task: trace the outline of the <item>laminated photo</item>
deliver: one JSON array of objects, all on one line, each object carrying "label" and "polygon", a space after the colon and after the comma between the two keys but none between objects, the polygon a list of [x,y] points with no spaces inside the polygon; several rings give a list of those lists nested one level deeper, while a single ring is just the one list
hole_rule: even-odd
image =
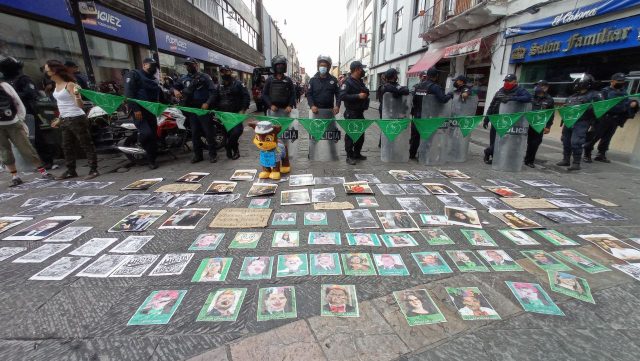
[{"label": "laminated photo", "polygon": [[88,257],[61,257],[49,266],[29,278],[29,280],[46,280],[51,281],[62,280],[79,268],[91,259]]},{"label": "laminated photo", "polygon": [[431,213],[431,209],[418,197],[397,197],[396,200],[401,207],[403,209],[411,213]]},{"label": "laminated photo", "polygon": [[591,204],[575,198],[547,198],[546,200],[560,208],[585,208],[596,207]]},{"label": "laminated photo", "polygon": [[149,274],[149,276],[157,276],[178,275],[182,273],[190,261],[193,256],[193,253],[170,253],[165,255],[156,266]]},{"label": "laminated photo", "polygon": [[321,253],[317,254],[309,254],[310,276],[331,275],[341,275],[342,273],[339,257],[338,253]]},{"label": "laminated photo", "polygon": [[443,175],[436,171],[428,170],[412,170],[412,173],[419,177],[421,180],[428,179],[446,179],[447,177]]},{"label": "laminated photo", "polygon": [[595,304],[595,302],[591,293],[590,287],[586,279],[564,272],[558,271],[548,272],[548,276],[550,287],[552,291],[590,303]]},{"label": "laminated photo", "polygon": [[398,181],[416,181],[421,180],[416,176],[405,170],[389,170],[388,173]]},{"label": "laminated photo", "polygon": [[383,195],[404,195],[407,193],[397,184],[392,184],[378,183],[376,185]]},{"label": "laminated photo", "polygon": [[474,196],[473,198],[480,204],[488,210],[490,211],[493,210],[513,210],[512,208],[503,202],[499,199],[494,197],[484,197]]},{"label": "laminated photo", "polygon": [[502,187],[512,188],[515,189],[522,188],[522,187],[516,184],[505,180],[493,179],[486,179],[487,181],[495,185],[495,186]]},{"label": "laminated photo", "polygon": [[158,291],[154,291],[148,296],[128,322],[127,326],[138,325],[152,325],[167,324],[181,303],[188,290],[162,290]]},{"label": "laminated photo", "polygon": [[439,183],[422,183],[422,184],[431,194],[436,195],[457,195],[459,194],[449,187],[443,184]]},{"label": "laminated photo", "polygon": [[77,274],[78,277],[107,278],[114,271],[128,260],[129,256],[127,255],[117,255],[105,254],[89,265]]},{"label": "laminated photo", "polygon": [[471,177],[458,170],[438,170],[441,174],[448,178],[453,179],[470,179]]},{"label": "laminated photo", "polygon": [[20,196],[22,194],[10,193],[0,193],[0,203],[3,202],[7,201]]},{"label": "laminated photo", "polygon": [[557,223],[562,224],[588,224],[592,222],[568,211],[537,211],[535,212]]},{"label": "laminated photo", "polygon": [[407,233],[397,233],[395,234],[384,234],[380,235],[380,236],[386,247],[390,248],[403,247],[411,247],[419,245],[412,235]]},{"label": "laminated photo", "polygon": [[153,192],[160,193],[185,193],[197,191],[203,185],[195,183],[196,184],[188,183],[172,183],[174,184],[169,184],[161,186]]},{"label": "laminated photo", "polygon": [[238,182],[226,181],[213,181],[208,187],[203,194],[211,194],[209,195],[218,194],[226,194],[233,193]]},{"label": "laminated photo", "polygon": [[210,293],[206,301],[196,319],[196,321],[221,322],[235,322],[238,316],[247,291],[247,288],[220,288],[215,291]]},{"label": "laminated photo", "polygon": [[167,212],[166,210],[136,210],[121,220],[108,230],[108,232],[142,232],[149,228],[150,226]]},{"label": "laminated photo", "polygon": [[359,311],[355,285],[346,285],[324,284],[321,287],[321,316],[354,317],[359,317]]},{"label": "laminated photo", "polygon": [[[36,198],[30,198],[20,205],[21,208],[31,207],[36,206],[42,203],[52,201],[52,202],[71,201],[75,197],[76,193],[69,193],[65,194],[54,194],[46,196],[39,196]],[[18,196],[20,195],[15,195]]]},{"label": "laminated photo", "polygon": [[257,247],[257,245],[261,238],[263,232],[237,232],[231,242],[228,248],[237,249],[253,249]]},{"label": "laminated photo", "polygon": [[448,225],[448,221],[446,216],[444,215],[443,215],[442,215],[420,214],[420,219],[422,223],[422,225],[429,226],[444,226]]},{"label": "laminated photo", "polygon": [[473,209],[469,209],[456,207],[451,207],[445,206],[445,215],[447,219],[449,225],[457,225],[475,228],[482,228],[482,227],[477,211]]},{"label": "laminated photo", "polygon": [[544,271],[548,272],[551,271],[571,271],[571,268],[566,265],[554,257],[550,254],[542,250],[528,250],[519,252],[526,257],[535,265]]},{"label": "laminated photo", "polygon": [[526,209],[557,209],[557,206],[549,202],[543,198],[531,198],[525,197],[523,198],[502,198],[502,201],[512,207],[519,210]]},{"label": "laminated photo", "polygon": [[603,206],[610,207],[619,207],[619,205],[607,200],[598,198],[591,198],[591,200]]},{"label": "laminated photo", "polygon": [[412,253],[412,256],[417,264],[421,270],[423,274],[433,274],[452,273],[453,271],[446,262],[439,252],[419,252],[417,253]]},{"label": "laminated photo", "polygon": [[409,272],[403,261],[403,260],[400,254],[373,254],[373,258],[375,262],[378,273],[381,276],[408,276]]},{"label": "laminated photo", "polygon": [[344,183],[343,185],[345,192],[347,195],[358,194],[374,194],[374,193],[372,189],[367,182],[358,181],[356,182],[352,182]]},{"label": "laminated photo", "polygon": [[281,191],[281,205],[289,205],[306,204],[310,204],[311,200],[307,189],[301,189],[297,190]]},{"label": "laminated photo", "polygon": [[330,202],[334,200],[336,196],[335,191],[333,187],[330,187],[326,188],[320,188],[312,189],[312,195],[311,195],[313,204],[314,203],[319,203]]},{"label": "laminated photo", "polygon": [[276,277],[284,277],[307,276],[309,272],[307,255],[302,253],[300,254],[295,254],[279,255],[277,260],[276,269]]},{"label": "laminated photo", "polygon": [[250,204],[249,202],[248,208],[253,209],[267,209],[269,208],[271,203],[271,199],[267,198],[253,198],[255,199],[251,199]]},{"label": "laminated photo", "polygon": [[640,250],[624,242],[609,234],[584,234],[578,236],[592,243],[613,257],[629,263],[635,263],[640,262]]},{"label": "laminated photo", "polygon": [[508,187],[494,186],[484,186],[483,188],[501,197],[508,198],[523,198],[526,196],[525,195],[515,191]]},{"label": "laminated photo", "polygon": [[426,325],[444,322],[446,322],[445,317],[435,303],[429,294],[426,289],[413,289],[411,290],[397,291],[393,293],[395,299],[409,326]]},{"label": "laminated photo", "polygon": [[544,191],[556,196],[569,197],[577,197],[575,196],[582,197],[580,196],[586,197],[587,195],[574,190],[569,188],[563,188],[548,187],[544,188],[540,188]]},{"label": "laminated photo", "polygon": [[273,235],[272,247],[276,248],[293,247],[299,247],[299,231],[275,231]]},{"label": "laminated photo", "polygon": [[211,258],[206,258],[202,260],[191,281],[192,282],[221,282],[225,281],[232,262],[232,258],[218,257]]},{"label": "laminated photo", "polygon": [[249,280],[270,279],[272,272],[273,257],[260,256],[258,257],[244,257],[244,258],[240,273],[238,278],[241,280]]},{"label": "laminated photo", "polygon": [[143,179],[135,181],[132,183],[121,189],[122,190],[146,190],[158,183],[162,182],[164,178],[151,178],[147,179]]},{"label": "laminated photo", "polygon": [[534,232],[554,245],[559,246],[575,246],[579,245],[579,243],[571,239],[559,232],[555,230],[547,229],[538,229],[533,231]]},{"label": "laminated photo", "polygon": [[79,197],[73,200],[68,204],[79,206],[85,206],[104,205],[108,203],[118,196],[105,195],[100,196],[85,196]]},{"label": "laminated photo", "polygon": [[373,196],[356,196],[356,201],[358,205],[358,207],[366,208],[379,207],[379,205],[375,197]]},{"label": "laminated photo", "polygon": [[602,208],[592,207],[594,208],[571,208],[570,210],[575,213],[579,216],[585,218],[589,220],[616,221],[622,221],[627,220],[627,218],[614,213]]},{"label": "laminated photo", "polygon": [[155,262],[158,259],[159,255],[151,254],[138,254],[134,255],[131,255],[128,260],[115,270],[109,277],[141,277]]},{"label": "laminated photo", "polygon": [[501,318],[495,310],[477,287],[463,287],[457,288],[447,287],[446,291],[461,317],[464,321],[475,320],[500,320]]},{"label": "laminated photo", "polygon": [[184,209],[181,209],[169,217],[158,229],[195,229],[200,220],[206,216],[210,210],[210,208],[188,208]]},{"label": "laminated photo", "polygon": [[473,193],[477,193],[486,192],[484,189],[474,184],[469,182],[457,181],[451,181],[452,184],[458,188],[465,192]]},{"label": "laminated photo", "polygon": [[471,250],[447,250],[446,252],[458,269],[462,272],[488,272],[490,271]]},{"label": "laminated photo", "polygon": [[304,212],[304,225],[328,225],[328,221],[326,212]]},{"label": "laminated photo", "polygon": [[579,252],[573,249],[556,251],[555,250],[554,254],[561,259],[574,266],[577,267],[586,272],[592,274],[609,271],[611,270],[599,263],[598,263]]},{"label": "laminated photo", "polygon": [[257,321],[265,321],[281,319],[297,318],[297,314],[295,290],[294,286],[280,286],[274,287],[260,288],[258,294]]},{"label": "laminated photo", "polygon": [[354,246],[372,246],[376,247],[381,245],[380,241],[377,235],[372,233],[347,233],[346,236],[349,245]]},{"label": "laminated photo", "polygon": [[535,245],[539,245],[539,242],[538,242],[527,234],[520,230],[506,229],[504,230],[499,230],[499,232],[515,244],[520,246]]},{"label": "laminated photo", "polygon": [[354,210],[344,210],[342,211],[349,228],[354,230],[367,229],[380,228],[374,217],[369,209],[356,209]]},{"label": "laminated photo", "polygon": [[343,177],[315,177],[315,185],[340,185],[344,183],[345,183],[345,178]]},{"label": "laminated photo", "polygon": [[348,276],[375,276],[376,272],[371,257],[368,253],[344,253],[340,255],[342,260],[344,270],[344,274]]},{"label": "laminated photo", "polygon": [[197,237],[187,250],[193,251],[208,250],[216,250],[219,245],[224,237],[225,233],[205,233],[197,236]]},{"label": "laminated photo", "polygon": [[429,245],[447,245],[456,243],[440,228],[432,227],[421,231],[421,233],[426,240]]},{"label": "laminated photo", "polygon": [[536,187],[561,187],[561,185],[560,185],[548,180],[519,180],[522,182],[528,185]]},{"label": "laminated photo", "polygon": [[615,264],[611,266],[618,270],[639,281],[640,281],[640,266],[638,266],[631,264]]},{"label": "laminated photo", "polygon": [[279,184],[263,183],[253,183],[251,187],[248,192],[246,197],[256,197],[272,195],[276,193]]},{"label": "laminated photo", "polygon": [[340,232],[309,232],[308,237],[308,245],[341,245],[341,239]]},{"label": "laminated photo", "polygon": [[296,225],[297,221],[297,216],[296,212],[281,212],[279,213],[274,213],[274,215],[272,221],[272,225],[275,226],[292,225]]},{"label": "laminated photo", "polygon": [[46,201],[41,203],[36,206],[29,208],[18,213],[14,214],[14,216],[21,217],[25,216],[28,217],[33,217],[47,214],[57,209],[70,204],[70,201]]},{"label": "laminated photo", "polygon": [[4,232],[10,229],[27,221],[29,221],[33,219],[34,218],[28,217],[0,217],[0,233]]},{"label": "laminated photo", "polygon": [[503,250],[477,250],[478,254],[489,264],[494,271],[523,271],[524,269],[510,256]]},{"label": "laminated photo", "polygon": [[187,207],[193,204],[199,203],[204,196],[205,195],[199,194],[185,193],[178,196],[167,205],[167,207],[172,208],[182,208]]},{"label": "laminated photo", "polygon": [[381,181],[373,174],[354,174],[355,178],[359,181],[370,183],[381,183]]},{"label": "laminated photo", "polygon": [[12,263],[40,263],[46,260],[52,256],[58,253],[71,246],[71,244],[55,243],[49,243],[41,246],[31,251],[12,261]]},{"label": "laminated photo", "polygon": [[419,231],[420,229],[411,216],[408,211],[400,210],[377,210],[376,213],[383,227],[386,232],[404,232]]},{"label": "laminated photo", "polygon": [[485,231],[483,230],[465,229],[460,230],[467,240],[472,246],[487,247],[498,247],[494,239]]},{"label": "laminated photo", "polygon": [[152,235],[150,236],[130,236],[126,238],[121,242],[108,252],[115,253],[136,253],[148,242],[155,236]]},{"label": "laminated photo", "polygon": [[70,255],[79,256],[94,256],[98,254],[105,249],[117,241],[118,241],[118,238],[92,238],[80,246],[69,253]]},{"label": "laminated photo", "polygon": [[112,202],[107,206],[112,207],[123,207],[136,206],[149,200],[152,195],[149,193],[131,193],[124,196]]},{"label": "laminated photo", "polygon": [[314,176],[311,174],[303,174],[299,175],[290,175],[289,180],[289,186],[295,187],[298,186],[313,186],[315,183]]},{"label": "laminated photo", "polygon": [[536,283],[529,283],[505,281],[507,285],[524,310],[528,312],[550,315],[564,316],[565,314],[558,307],[540,285]]},{"label": "laminated photo", "polygon": [[[499,219],[507,225],[513,229],[517,229],[526,230],[530,229],[543,228],[540,224],[532,220],[520,213],[515,211],[502,211],[490,210],[489,213],[493,215]],[[538,213],[543,212],[547,212],[545,211],[538,211]]]},{"label": "laminated photo", "polygon": [[401,188],[409,195],[430,195],[429,191],[421,184],[415,183],[402,183],[404,184],[400,184]]},{"label": "laminated photo", "polygon": [[159,208],[163,207],[176,196],[171,193],[153,193],[144,203],[140,204],[140,208]]},{"label": "laminated photo", "polygon": [[211,173],[197,172],[190,172],[177,179],[176,182],[195,183],[197,183],[210,174]]},{"label": "laminated photo", "polygon": [[34,224],[15,233],[8,237],[6,237],[2,240],[9,241],[38,241],[47,238],[60,231],[74,222],[82,218],[81,216],[56,216],[52,217],[49,217]]},{"label": "laminated photo", "polygon": [[462,199],[458,196],[444,195],[437,195],[436,197],[439,201],[443,203],[444,206],[461,208],[470,209],[475,209],[475,207]]},{"label": "laminated photo", "polygon": [[257,169],[238,169],[240,170],[235,170],[233,174],[230,179],[232,181],[253,181],[257,173]]},{"label": "laminated photo", "polygon": [[0,247],[0,262],[12,257],[18,254],[27,250],[27,248],[25,247]]}]

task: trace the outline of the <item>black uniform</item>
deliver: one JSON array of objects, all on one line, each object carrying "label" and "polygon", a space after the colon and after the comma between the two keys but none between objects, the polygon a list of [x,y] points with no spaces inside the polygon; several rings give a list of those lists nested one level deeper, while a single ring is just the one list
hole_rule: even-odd
[{"label": "black uniform", "polygon": [[[539,133],[535,131],[531,126],[528,130],[527,148],[525,158],[524,160],[525,164],[530,164],[534,163],[536,154],[543,139],[544,131]],[[547,93],[542,96],[535,95],[532,99],[532,110],[534,111],[554,108],[554,99]],[[554,115],[553,113],[544,128],[549,128],[553,125]]]},{"label": "black uniform", "polygon": [[265,105],[269,110],[273,104],[278,108],[285,108],[288,106],[292,108],[296,107],[296,90],[295,85],[291,79],[284,74],[282,79],[279,79],[274,76],[270,76],[266,81],[263,90],[262,95]]},{"label": "black uniform", "polygon": [[[340,102],[344,102],[345,107],[344,118],[347,119],[364,119],[364,111],[368,109],[369,105],[369,97],[362,99],[358,98],[360,93],[365,93],[369,96],[369,90],[361,79],[357,80],[350,76],[345,81],[341,88],[340,95]],[[347,154],[347,157],[352,159],[361,156],[360,154],[364,141],[364,133],[355,143],[348,134],[345,137],[345,150]]]},{"label": "black uniform", "polygon": [[[623,127],[627,120],[634,117],[638,108],[631,108],[631,104],[632,100],[628,99],[624,99],[619,103],[608,111],[599,119],[594,124],[587,133],[586,140],[584,147],[585,157],[590,157],[596,143],[599,142],[598,149],[599,156],[604,157],[606,152],[609,148],[610,142],[618,127]],[[601,93],[603,100],[626,96],[627,92],[622,89],[616,89],[609,86],[603,89]]]},{"label": "black uniform", "polygon": [[[179,80],[175,87],[183,93],[183,105],[188,107],[201,108],[204,103],[208,104],[210,108],[214,99],[215,85],[210,76],[204,73],[196,72],[195,73],[183,75]],[[213,159],[217,157],[217,153],[215,140],[216,136],[216,129],[210,114],[200,115],[188,112],[186,114],[190,124],[192,135],[192,140],[194,155],[195,159],[202,159],[203,155],[203,143],[200,137],[205,136],[208,146],[209,157]]]},{"label": "black uniform", "polygon": [[[134,99],[153,102],[158,102],[160,97],[161,89],[159,84],[155,76],[144,71],[144,70],[137,69],[129,72],[125,80],[125,97]],[[127,105],[132,112],[142,112],[142,120],[133,119],[138,131],[138,141],[146,152],[149,163],[154,163],[157,156],[157,145],[158,141],[157,132],[157,120],[156,116],[135,102],[127,102]]]},{"label": "black uniform", "polygon": [[[413,95],[412,102],[412,114],[414,118],[422,118],[422,107],[423,97],[427,95],[434,95],[437,100],[441,103],[446,103],[453,98],[453,94],[445,94],[444,91],[440,85],[428,79],[415,85],[412,94]],[[411,160],[415,158],[420,144],[420,135],[414,123],[412,121],[411,127],[410,150],[409,151]]]},{"label": "black uniform", "polygon": [[[402,86],[396,81],[394,82],[388,82],[383,85],[380,91],[379,96],[380,100],[383,100],[384,93],[391,93],[395,99],[399,98],[405,95],[409,95],[410,91],[407,86]],[[381,101],[379,106],[379,110],[380,118],[382,118],[383,102]]]},{"label": "black uniform", "polygon": [[[228,84],[223,81],[219,84],[214,93],[214,98],[213,105],[214,109],[219,111],[236,113],[248,109],[250,102],[250,95],[243,83],[237,80],[233,80]],[[243,132],[243,124],[241,123],[230,130],[228,132],[226,148],[229,151],[237,151],[239,147],[238,141]]]},{"label": "black uniform", "polygon": [[[497,91],[487,111],[487,115],[499,114],[500,104],[509,102],[510,101],[516,101],[522,103],[529,103],[532,99],[531,94],[519,85],[510,90],[507,90],[503,87]],[[496,134],[497,134],[495,129],[492,125],[490,132],[490,143],[489,147],[485,149],[485,156],[493,156]],[[487,116],[484,121],[484,124],[487,125],[489,121]]]},{"label": "black uniform", "polygon": [[339,103],[340,88],[338,84],[338,81],[333,75],[327,74],[323,77],[317,72],[314,77],[309,80],[309,87],[306,96],[310,108],[315,106],[321,109],[332,109],[336,103]]},{"label": "black uniform", "polygon": [[[593,109],[590,106],[585,113],[578,119],[572,128],[564,126],[562,132],[563,154],[564,160],[568,161],[571,155],[573,154],[573,163],[579,164],[581,161],[583,150],[583,146],[585,145],[587,129],[595,123],[596,119]],[[584,93],[576,93],[567,98],[566,105],[578,105],[602,100],[601,94],[594,90],[589,90]]]}]

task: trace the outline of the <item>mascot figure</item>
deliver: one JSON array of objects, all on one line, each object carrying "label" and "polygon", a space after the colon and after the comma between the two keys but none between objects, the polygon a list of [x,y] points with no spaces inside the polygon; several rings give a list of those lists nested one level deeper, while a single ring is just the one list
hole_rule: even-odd
[{"label": "mascot figure", "polygon": [[260,163],[263,169],[259,174],[259,179],[266,179],[279,180],[282,173],[286,174],[290,172],[290,164],[288,156],[288,150],[285,144],[278,140],[277,136],[281,129],[280,125],[274,125],[268,121],[259,121],[261,122],[252,121],[247,124],[255,130],[255,135],[253,142],[260,151]]}]

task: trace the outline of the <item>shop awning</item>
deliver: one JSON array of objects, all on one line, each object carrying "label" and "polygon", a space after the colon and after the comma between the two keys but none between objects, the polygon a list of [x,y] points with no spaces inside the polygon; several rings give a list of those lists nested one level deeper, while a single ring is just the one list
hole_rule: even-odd
[{"label": "shop awning", "polygon": [[411,67],[407,75],[409,77],[418,76],[422,71],[427,70],[436,64],[443,57],[445,49],[440,49],[430,52],[426,52],[418,62]]},{"label": "shop awning", "polygon": [[478,52],[480,49],[482,38],[477,38],[460,44],[456,44],[445,48],[444,53],[444,58],[451,58],[459,56],[462,56]]}]

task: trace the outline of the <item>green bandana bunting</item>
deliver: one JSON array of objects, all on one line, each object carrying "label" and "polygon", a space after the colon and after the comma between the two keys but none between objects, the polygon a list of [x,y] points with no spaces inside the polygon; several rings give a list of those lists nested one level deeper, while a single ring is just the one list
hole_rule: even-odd
[{"label": "green bandana bunting", "polygon": [[322,139],[327,128],[330,123],[334,121],[334,119],[307,119],[302,118],[298,119],[302,126],[306,129],[310,136],[314,138],[317,141]]},{"label": "green bandana bunting", "polygon": [[541,133],[549,120],[554,113],[556,109],[544,109],[546,110],[534,111],[525,113],[525,117],[530,127],[534,129],[537,133]]},{"label": "green bandana bunting", "polygon": [[129,100],[138,104],[156,116],[158,116],[162,114],[169,106],[169,105],[152,102],[145,101],[134,99],[129,99]]},{"label": "green bandana bunting", "polygon": [[289,127],[293,122],[296,119],[292,118],[288,118],[267,116],[254,116],[254,118],[260,121],[268,121],[275,125],[279,125],[281,126],[281,130],[278,134],[278,136],[281,136]]},{"label": "green bandana bunting", "polygon": [[405,130],[411,121],[410,119],[380,119],[375,121],[378,126],[383,134],[387,137],[389,141],[394,141],[397,136]]},{"label": "green bandana bunting", "polygon": [[433,134],[438,129],[442,126],[444,122],[448,120],[448,118],[441,117],[441,118],[417,119],[413,119],[413,123],[414,123],[419,133],[422,140],[428,140]]},{"label": "green bandana bunting", "polygon": [[524,113],[514,113],[512,114],[503,114],[489,115],[489,118],[492,125],[496,130],[497,134],[501,137],[505,135],[517,121],[521,119]]},{"label": "green bandana bunting", "polygon": [[606,100],[595,102],[592,104],[594,112],[597,118],[601,117],[612,108],[615,106],[624,99],[626,98],[622,97],[616,97],[618,98],[614,98]]},{"label": "green bandana bunting", "polygon": [[355,142],[364,134],[366,130],[373,122],[373,120],[359,119],[358,120],[354,119],[341,119],[336,121],[346,134]]},{"label": "green bandana bunting", "polygon": [[478,116],[461,116],[453,118],[457,123],[463,136],[466,137],[471,133],[484,118],[483,114]]},{"label": "green bandana bunting", "polygon": [[212,111],[199,108],[184,107],[182,106],[178,106],[174,107],[184,112],[188,112],[193,113],[199,116],[205,115],[211,113],[211,112]]},{"label": "green bandana bunting", "polygon": [[591,105],[591,103],[582,104],[570,106],[566,106],[558,109],[558,111],[563,121],[564,125],[568,128],[572,128],[577,121],[587,110]]},{"label": "green bandana bunting", "polygon": [[245,114],[230,113],[226,112],[216,112],[217,116],[222,123],[226,130],[229,131],[237,125],[243,122],[249,116]]},{"label": "green bandana bunting", "polygon": [[125,98],[121,96],[103,93],[96,92],[84,89],[80,90],[81,95],[92,101],[94,105],[98,106],[104,110],[107,114],[111,114],[115,112],[120,106],[123,102]]}]

